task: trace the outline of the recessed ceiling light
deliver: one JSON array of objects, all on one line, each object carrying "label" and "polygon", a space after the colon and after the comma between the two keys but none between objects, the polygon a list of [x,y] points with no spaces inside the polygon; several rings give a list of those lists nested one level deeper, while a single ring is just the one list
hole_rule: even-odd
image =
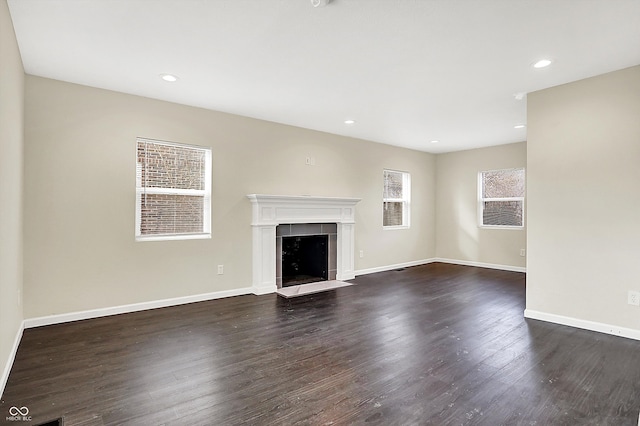
[{"label": "recessed ceiling light", "polygon": [[514,129],[521,129],[527,127],[523,124],[518,124],[514,126]]},{"label": "recessed ceiling light", "polygon": [[431,140],[430,143],[435,144],[441,142],[438,140]]},{"label": "recessed ceiling light", "polygon": [[349,119],[347,120],[346,121],[345,119],[344,124],[350,125],[355,124],[355,120]]},{"label": "recessed ceiling light", "polygon": [[164,81],[169,82],[176,82],[178,79],[178,77],[174,75],[170,74],[161,74],[160,76]]},{"label": "recessed ceiling light", "polygon": [[533,64],[533,67],[536,68],[543,68],[549,66],[552,62],[551,60],[547,59],[541,59]]}]

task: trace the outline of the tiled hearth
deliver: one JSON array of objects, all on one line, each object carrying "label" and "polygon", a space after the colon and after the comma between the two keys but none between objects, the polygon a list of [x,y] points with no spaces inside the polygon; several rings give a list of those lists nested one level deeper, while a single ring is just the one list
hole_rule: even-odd
[{"label": "tiled hearth", "polygon": [[[335,280],[347,280],[355,278],[354,255],[355,205],[361,200],[356,198],[348,198],[305,196],[283,196],[252,194],[247,196],[252,204],[252,246],[253,290],[254,294],[274,293],[278,289],[276,277],[278,255],[276,230],[279,225],[291,225],[298,232],[308,229],[315,229],[314,225],[319,226],[321,232],[327,232],[330,242],[329,250],[331,254],[332,225],[335,226]],[[300,227],[300,223],[310,226],[312,228]]]}]

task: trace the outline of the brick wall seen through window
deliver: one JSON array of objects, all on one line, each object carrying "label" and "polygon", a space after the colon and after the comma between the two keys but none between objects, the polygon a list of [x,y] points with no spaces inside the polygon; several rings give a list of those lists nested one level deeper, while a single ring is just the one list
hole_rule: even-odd
[{"label": "brick wall seen through window", "polygon": [[520,228],[524,226],[525,169],[521,168],[515,169],[506,169],[481,172],[479,175],[479,218],[480,226],[485,227]]},{"label": "brick wall seen through window", "polygon": [[410,200],[411,187],[410,189],[410,173],[390,170],[383,170],[383,177],[384,184],[383,189],[383,227],[388,229],[395,228],[405,228],[409,227]]},{"label": "brick wall seen through window", "polygon": [[139,138],[137,144],[136,239],[140,240],[151,239],[171,239],[210,238],[211,168],[211,149]]}]

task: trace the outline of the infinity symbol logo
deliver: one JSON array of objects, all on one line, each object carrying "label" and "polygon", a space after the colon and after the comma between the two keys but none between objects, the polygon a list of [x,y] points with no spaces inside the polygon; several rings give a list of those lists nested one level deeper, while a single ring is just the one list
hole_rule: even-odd
[{"label": "infinity symbol logo", "polygon": [[9,413],[11,416],[22,415],[20,416],[25,416],[29,413],[29,409],[25,406],[24,406],[20,408],[13,406],[9,408]]}]

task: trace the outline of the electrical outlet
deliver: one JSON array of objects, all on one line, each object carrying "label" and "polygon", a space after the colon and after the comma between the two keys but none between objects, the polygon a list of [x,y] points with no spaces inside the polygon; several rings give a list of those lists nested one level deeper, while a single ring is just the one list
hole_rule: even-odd
[{"label": "electrical outlet", "polygon": [[223,275],[224,273],[224,265],[218,265],[217,268],[217,274],[219,275]]},{"label": "electrical outlet", "polygon": [[636,291],[628,291],[628,303],[629,305],[640,306],[640,292]]},{"label": "electrical outlet", "polygon": [[361,250],[359,252],[359,257],[362,258],[364,257],[364,252],[365,251]]},{"label": "electrical outlet", "polygon": [[520,256],[525,257],[526,253],[525,249],[520,249]]}]

